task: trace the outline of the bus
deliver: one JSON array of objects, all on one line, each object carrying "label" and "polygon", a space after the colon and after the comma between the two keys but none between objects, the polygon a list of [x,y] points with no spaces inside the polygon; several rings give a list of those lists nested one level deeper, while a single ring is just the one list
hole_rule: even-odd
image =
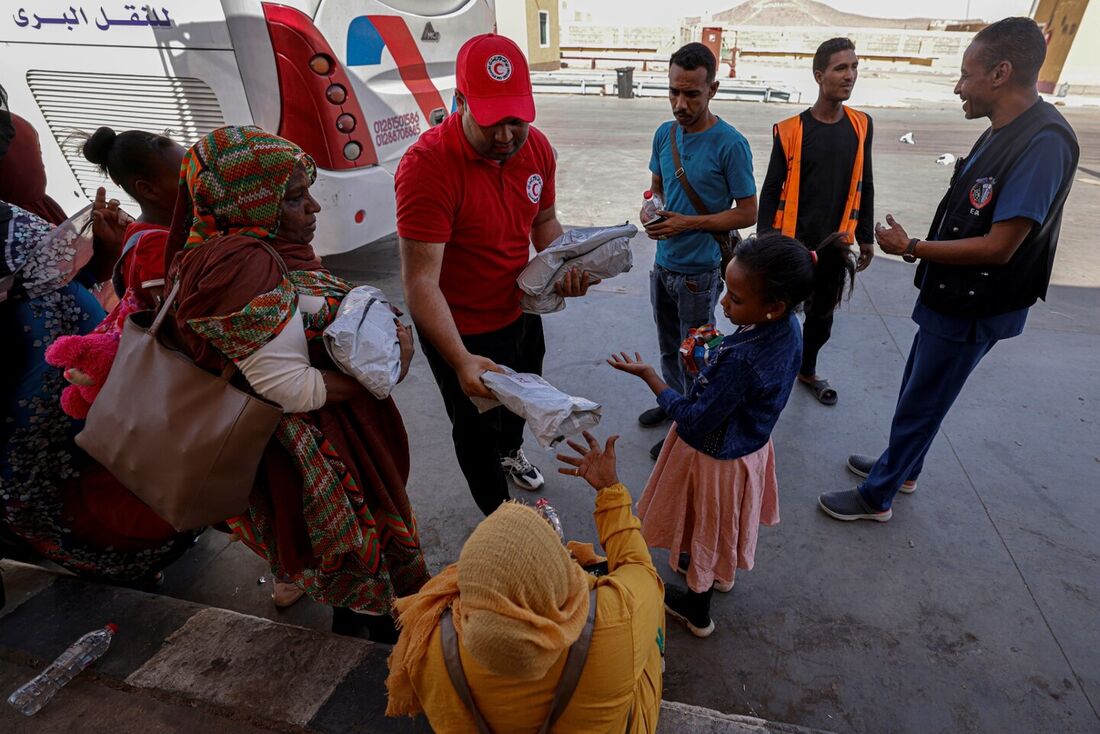
[{"label": "bus", "polygon": [[51,196],[68,212],[86,205],[100,185],[127,207],[137,206],[85,159],[71,137],[74,131],[92,132],[99,126],[167,133],[186,147],[219,125],[253,124],[296,142],[316,160],[318,173],[312,192],[323,207],[313,248],[321,255],[348,252],[395,232],[394,172],[403,153],[425,129],[440,123],[453,109],[456,54],[467,38],[494,30],[494,0],[161,0],[147,5],[117,0],[94,4],[69,0],[13,0],[0,20],[0,81],[8,91],[10,111],[27,119],[40,133]]}]

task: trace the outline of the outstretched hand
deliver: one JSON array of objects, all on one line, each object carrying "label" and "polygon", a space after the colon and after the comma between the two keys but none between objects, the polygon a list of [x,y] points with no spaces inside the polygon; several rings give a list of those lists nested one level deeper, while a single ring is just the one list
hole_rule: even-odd
[{"label": "outstretched hand", "polygon": [[609,359],[607,359],[607,363],[616,369],[642,378],[644,379],[649,373],[655,373],[654,367],[644,362],[639,353],[636,352],[633,358],[625,352],[621,352],[617,355],[613,353]]},{"label": "outstretched hand", "polygon": [[584,431],[583,436],[587,443],[587,447],[570,440],[566,443],[578,456],[558,454],[557,459],[573,468],[559,467],[559,473],[583,479],[597,490],[613,486],[619,483],[615,447],[619,435],[614,435],[608,438],[602,450],[598,441],[590,432]]}]

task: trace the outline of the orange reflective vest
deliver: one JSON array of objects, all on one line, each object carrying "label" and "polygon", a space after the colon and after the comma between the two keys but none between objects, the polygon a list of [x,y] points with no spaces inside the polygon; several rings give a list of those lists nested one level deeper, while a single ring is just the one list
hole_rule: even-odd
[{"label": "orange reflective vest", "polygon": [[[795,237],[799,201],[802,133],[802,124],[800,114],[775,124],[773,129],[787,158],[787,174],[782,189],[774,221],[773,228],[790,237]],[[845,105],[845,111],[856,132],[858,141],[844,217],[835,230],[847,234],[850,242],[854,242],[861,199],[864,149],[868,127],[868,118],[866,114]]]}]

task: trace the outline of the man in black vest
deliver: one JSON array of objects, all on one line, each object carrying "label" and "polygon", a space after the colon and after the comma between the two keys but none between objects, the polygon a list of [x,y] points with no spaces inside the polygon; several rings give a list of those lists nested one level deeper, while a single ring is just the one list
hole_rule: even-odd
[{"label": "man in black vest", "polygon": [[888,227],[876,226],[876,238],[883,252],[902,256],[907,262],[920,261],[914,282],[921,291],[912,316],[919,327],[908,358],[886,450],[878,458],[850,455],[847,468],[866,479],[857,489],[821,494],[818,505],[830,516],[840,520],[890,520],[892,500],[898,492],[913,493],[925,457],[942,422],[973,369],[998,341],[1021,334],[1031,305],[1046,296],[1065,202],[1079,159],[1079,147],[1073,130],[1055,107],[1039,99],[1035,84],[1046,50],[1043,34],[1033,19],[1008,17],[980,31],[964,54],[960,78],[955,88],[967,119],[988,117],[992,125],[977,141],[969,155],[957,162],[951,181],[925,240],[913,238],[888,214]]}]

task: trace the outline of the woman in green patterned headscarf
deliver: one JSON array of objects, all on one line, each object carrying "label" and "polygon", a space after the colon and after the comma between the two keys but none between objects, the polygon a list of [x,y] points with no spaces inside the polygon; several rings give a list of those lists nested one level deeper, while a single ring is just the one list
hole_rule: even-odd
[{"label": "woman in green patterned headscarf", "polygon": [[[234,533],[270,563],[274,573],[291,579],[313,599],[334,606],[334,630],[348,632],[366,624],[372,639],[391,642],[395,633],[390,612],[394,598],[414,593],[428,578],[414,518],[405,489],[409,468],[408,438],[393,399],[377,400],[353,379],[336,370],[319,339],[351,286],[323,269],[311,246],[320,207],[308,190],[316,174],[313,160],[295,144],[254,127],[224,127],[209,134],[187,151],[181,173],[181,192],[168,250],[175,255],[173,271],[181,286],[174,319],[184,348],[197,363],[216,373],[232,360],[257,393],[284,406],[284,416],[261,464],[247,514],[227,520]],[[411,331],[399,324],[404,373],[412,353]],[[265,248],[263,242],[276,251],[287,269]]]}]

